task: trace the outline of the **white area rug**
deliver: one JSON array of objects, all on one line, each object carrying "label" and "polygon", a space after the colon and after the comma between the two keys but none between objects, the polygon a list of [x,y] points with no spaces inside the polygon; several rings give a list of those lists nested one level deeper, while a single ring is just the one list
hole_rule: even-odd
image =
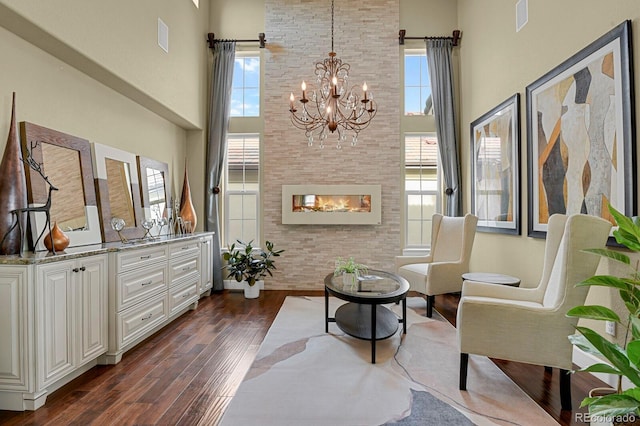
[{"label": "white area rug", "polygon": [[[324,332],[324,297],[287,297],[258,352],[257,357],[221,420],[223,425],[374,425],[391,424],[414,425],[549,425],[557,423],[521,390],[486,357],[470,355],[467,391],[458,391],[459,352],[457,348],[455,328],[435,313],[432,319],[424,317],[424,299],[410,297],[407,302],[407,335],[401,335],[402,326],[391,338],[376,343],[376,364],[371,364],[371,342],[344,335],[334,322],[329,324],[329,333]],[[330,316],[343,301],[330,297]],[[400,316],[401,305],[387,305]]]}]

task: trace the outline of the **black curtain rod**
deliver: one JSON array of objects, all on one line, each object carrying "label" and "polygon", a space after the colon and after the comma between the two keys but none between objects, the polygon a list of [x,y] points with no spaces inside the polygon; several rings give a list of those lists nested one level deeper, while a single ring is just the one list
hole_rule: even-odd
[{"label": "black curtain rod", "polygon": [[258,39],[247,39],[243,40],[235,39],[216,39],[214,33],[207,33],[207,41],[209,45],[209,48],[213,48],[214,44],[217,42],[231,41],[240,42],[260,42],[260,48],[265,48],[266,40],[265,33],[258,33]]},{"label": "black curtain rod", "polygon": [[440,39],[451,39],[453,42],[453,46],[458,46],[460,38],[460,30],[453,30],[452,36],[448,37],[444,36],[437,36],[433,37],[429,36],[419,37],[406,37],[406,30],[402,29],[399,32],[399,44],[404,46],[405,40],[412,39],[417,40]]}]

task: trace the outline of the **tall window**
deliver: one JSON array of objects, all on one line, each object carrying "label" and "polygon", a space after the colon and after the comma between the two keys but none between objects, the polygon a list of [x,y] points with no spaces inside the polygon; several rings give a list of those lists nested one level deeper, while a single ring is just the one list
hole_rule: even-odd
[{"label": "tall window", "polygon": [[228,134],[228,140],[224,186],[224,240],[228,246],[238,240],[245,242],[254,241],[254,245],[259,245],[259,231],[258,227],[259,209],[259,144],[260,140],[258,134]]},{"label": "tall window", "polygon": [[259,54],[244,54],[237,51],[235,60],[232,87],[232,92],[230,117],[258,117],[260,114],[260,58]]},{"label": "tall window", "polygon": [[435,133],[427,133],[423,134],[405,134],[405,178],[406,248],[425,248],[430,247],[432,214],[440,211],[438,160],[438,152],[437,139]]},{"label": "tall window", "polygon": [[404,66],[405,74],[404,78],[405,98],[404,113],[408,116],[433,114],[433,104],[431,96],[431,87],[425,50],[411,50],[407,49],[405,52],[405,62]]}]

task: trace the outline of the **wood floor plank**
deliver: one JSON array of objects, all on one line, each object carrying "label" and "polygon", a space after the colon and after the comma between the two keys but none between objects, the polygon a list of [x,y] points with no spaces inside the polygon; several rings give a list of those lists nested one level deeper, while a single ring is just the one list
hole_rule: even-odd
[{"label": "wood floor plank", "polygon": [[[201,417],[197,424],[199,426],[203,426],[218,425],[220,421],[225,410],[233,397],[218,397],[208,405],[207,409]],[[185,419],[185,422],[180,421],[179,425],[191,425],[190,419]]]},{"label": "wood floor plank", "polygon": [[[126,353],[119,364],[95,367],[49,396],[44,407],[34,412],[20,412],[0,411],[0,424],[9,426],[20,425],[97,425],[217,425],[255,357],[260,345],[287,295],[306,296],[322,296],[323,292],[264,291],[257,300],[245,299],[241,292],[224,291],[201,299],[197,310],[188,312]],[[533,399],[562,425],[580,425],[575,416],[580,401],[592,387],[601,386],[601,382],[585,374],[572,376],[573,412],[561,410],[557,370],[550,374],[540,367],[505,361],[493,361]],[[436,309],[449,321],[454,323],[459,296],[455,295],[436,296]]]}]

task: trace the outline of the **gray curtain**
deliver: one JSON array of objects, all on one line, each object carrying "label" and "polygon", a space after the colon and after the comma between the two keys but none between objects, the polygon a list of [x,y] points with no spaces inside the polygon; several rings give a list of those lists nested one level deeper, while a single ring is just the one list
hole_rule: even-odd
[{"label": "gray curtain", "polygon": [[456,115],[454,107],[454,90],[451,57],[453,44],[451,39],[426,39],[427,49],[427,58],[432,90],[435,123],[438,136],[438,144],[445,187],[446,203],[444,213],[448,216],[462,216],[461,176],[458,143],[456,132]]},{"label": "gray curtain", "polygon": [[215,232],[213,240],[213,291],[219,291],[224,289],[221,253],[221,244],[219,226],[219,207],[218,198],[219,186],[225,160],[227,132],[231,99],[231,93],[235,55],[235,42],[216,42],[212,48],[213,58],[210,86],[208,130],[208,135],[206,147],[206,167],[207,177],[205,198],[207,219],[205,225],[205,230]]}]

